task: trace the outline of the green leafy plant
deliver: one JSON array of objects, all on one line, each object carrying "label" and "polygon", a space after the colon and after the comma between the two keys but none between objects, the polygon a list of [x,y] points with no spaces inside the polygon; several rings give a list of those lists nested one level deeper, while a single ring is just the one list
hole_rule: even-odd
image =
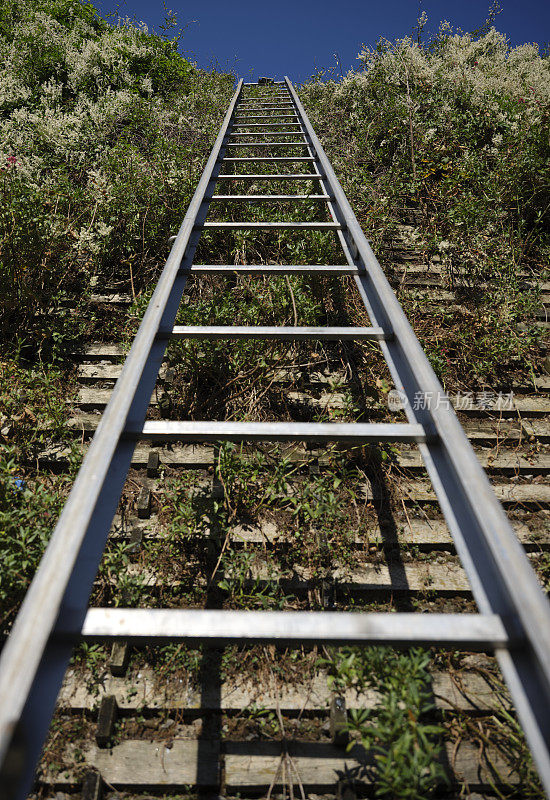
[{"label": "green leafy plant", "polygon": [[401,798],[408,800],[421,800],[432,795],[437,786],[447,782],[441,761],[443,727],[430,721],[430,715],[435,709],[428,670],[430,654],[417,648],[403,654],[387,647],[362,649],[344,648],[319,662],[329,668],[329,683],[335,691],[343,692],[349,686],[359,691],[370,688],[376,691],[377,701],[373,709],[351,709],[349,713],[349,729],[357,734],[364,748],[374,755],[374,766],[364,766],[375,786],[375,796],[383,798]]},{"label": "green leafy plant", "polygon": [[10,622],[28,586],[44,550],[63,501],[66,479],[46,481],[28,481],[21,473],[14,455],[15,449],[6,447],[0,459],[0,610],[4,627]]}]

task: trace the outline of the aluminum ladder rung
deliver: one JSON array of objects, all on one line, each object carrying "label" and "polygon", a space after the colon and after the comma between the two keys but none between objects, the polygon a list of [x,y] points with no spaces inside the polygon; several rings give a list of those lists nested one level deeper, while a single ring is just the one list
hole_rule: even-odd
[{"label": "aluminum ladder rung", "polygon": [[[283,122],[281,123],[236,123],[232,126],[233,128],[252,127],[273,127],[292,126],[296,126],[301,127],[301,124],[298,122]],[[296,131],[290,131],[287,133],[293,133]]]},{"label": "aluminum ladder rung", "polygon": [[227,162],[261,161],[275,162],[273,161],[284,162],[311,162],[315,161],[315,157],[311,156],[281,157],[275,157],[268,156],[264,157],[225,157],[220,161]]},{"label": "aluminum ladder rung", "polygon": [[202,227],[209,229],[299,229],[322,230],[341,230],[343,226],[339,223],[331,222],[271,222],[265,221],[249,222],[243,221],[227,222],[223,221],[221,222],[205,222]]},{"label": "aluminum ladder rung", "polygon": [[217,201],[243,201],[247,202],[264,201],[294,201],[292,200],[305,201],[310,200],[323,201],[330,200],[331,196],[327,194],[295,195],[230,195],[212,195],[211,199]]},{"label": "aluminum ladder rung", "polygon": [[290,113],[294,106],[291,104],[280,104],[276,106],[271,106],[267,105],[263,107],[247,107],[241,108],[238,110],[242,113],[246,113],[265,112],[275,112],[279,111],[282,113]]},{"label": "aluminum ladder rung", "polygon": [[361,272],[357,267],[346,265],[283,265],[279,264],[241,265],[217,265],[195,264],[188,269],[182,268],[181,272],[188,272],[202,274],[226,274],[230,273],[267,275],[302,274],[325,275],[337,276],[338,275],[357,275]]},{"label": "aluminum ladder rung", "polygon": [[292,141],[294,142],[227,142],[226,147],[238,148],[253,147],[308,147],[308,142],[305,140],[300,142]]},{"label": "aluminum ladder rung", "polygon": [[[254,98],[246,97],[239,100],[236,107],[238,107],[242,104],[250,103],[254,103],[263,104],[269,101],[263,100],[259,98]],[[286,99],[291,102],[291,98],[289,93],[275,94],[275,97],[280,97]]]},{"label": "aluminum ladder rung", "polygon": [[333,441],[358,444],[388,442],[424,443],[427,439],[423,426],[409,423],[334,423],[270,422],[194,421],[155,420],[146,422],[139,429],[128,424],[123,432],[123,437],[134,440],[204,442],[221,441],[243,442],[250,441],[271,441],[275,442],[294,441],[328,442]]},{"label": "aluminum ladder rung", "polygon": [[499,616],[487,614],[404,613],[376,612],[365,613],[325,611],[277,611],[194,609],[91,608],[87,612],[81,629],[79,620],[74,619],[74,628],[70,623],[70,617],[61,623],[56,635],[79,635],[86,639],[118,639],[122,637],[133,642],[164,641],[208,642],[222,645],[234,642],[289,644],[303,643],[352,644],[381,644],[397,646],[430,646],[435,642],[444,648],[491,649],[510,645],[510,639]]},{"label": "aluminum ladder rung", "polygon": [[241,108],[241,104],[237,107],[239,110],[252,111],[269,111],[274,110],[294,108],[294,105],[290,102],[286,103],[282,103],[272,104],[268,103],[258,104],[257,106],[247,105],[243,108]]},{"label": "aluminum ladder rung", "polygon": [[294,114],[284,114],[262,115],[247,115],[246,117],[241,115],[235,117],[235,121],[241,121],[248,119],[266,119],[270,120],[277,119],[284,119],[293,118],[297,120],[298,116],[295,112]]},{"label": "aluminum ladder rung", "polygon": [[313,181],[322,179],[324,177],[319,173],[263,173],[259,174],[219,174],[215,180],[309,180]]},{"label": "aluminum ladder rung", "polygon": [[[249,98],[244,98],[239,100],[236,107],[238,107],[243,104],[252,103],[257,103],[261,105],[270,101],[262,100],[259,98],[253,98],[247,97]],[[288,100],[288,102],[292,102],[289,93],[283,94],[279,94],[275,95],[275,97]]]},{"label": "aluminum ladder rung", "polygon": [[[235,340],[250,339],[292,341],[325,340],[383,340],[389,338],[381,327],[289,327],[261,326],[174,326],[172,330],[165,333],[168,338],[202,339],[213,340]],[[159,331],[159,337],[164,337],[163,331]]]},{"label": "aluminum ladder rung", "polygon": [[268,136],[293,136],[299,133],[298,131],[254,131],[248,132],[237,132],[229,134],[232,137],[248,137],[256,135]]}]

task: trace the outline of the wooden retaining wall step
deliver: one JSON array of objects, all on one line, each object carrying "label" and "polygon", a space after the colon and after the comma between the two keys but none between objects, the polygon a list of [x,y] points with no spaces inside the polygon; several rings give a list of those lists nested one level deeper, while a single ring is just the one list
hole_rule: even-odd
[{"label": "wooden retaining wall step", "polygon": [[[396,265],[389,277],[389,281],[396,290],[402,287],[416,287],[430,289],[432,287],[451,288],[448,277],[440,271],[436,273],[423,270],[413,270],[409,268],[399,269]],[[466,281],[459,277],[455,279],[454,286],[455,291],[464,291],[491,290],[491,288],[486,282],[482,282],[473,287]],[[550,281],[535,281],[530,282],[526,280],[523,286],[529,286],[534,288],[538,287],[542,294],[545,299],[550,291]]]},{"label": "wooden retaining wall step", "polygon": [[[110,399],[112,392],[112,388],[104,389],[100,389],[86,386],[82,387],[78,390],[74,399],[70,399],[66,402],[71,406],[79,406],[85,409],[91,409],[95,408],[102,409],[106,406]],[[158,405],[158,400],[154,391],[149,405],[155,406]]]},{"label": "wooden retaining wall step", "polygon": [[[322,579],[331,585],[340,602],[353,595],[383,595],[404,594],[433,595],[441,598],[461,596],[469,600],[472,596],[469,581],[457,557],[442,553],[434,553],[429,561],[405,560],[395,557],[388,561],[373,561],[357,566],[343,566],[335,562],[331,568],[323,571]],[[249,592],[260,594],[267,589],[278,587],[280,591],[301,597],[306,596],[321,584],[321,576],[317,569],[299,565],[284,570],[272,561],[265,563],[261,554],[257,554],[256,562],[246,566],[246,571],[242,574],[236,569],[235,581],[242,582]],[[173,577],[160,576],[154,567],[144,567],[138,563],[132,563],[127,566],[128,575],[137,578],[142,590],[155,597],[162,589],[174,590],[189,586],[190,578],[188,573],[180,580],[175,566],[172,573]],[[206,582],[198,566],[192,583],[197,589],[204,588]],[[534,553],[529,556],[533,568],[537,566],[544,554]],[[231,572],[225,571],[225,580],[231,581]],[[109,581],[116,586],[116,576]],[[189,568],[193,565],[188,561],[185,568]]]},{"label": "wooden retaining wall step", "polygon": [[[447,277],[449,274],[447,267],[436,257],[427,262],[423,255],[419,253],[421,260],[419,263],[401,263],[397,260],[390,258],[391,250],[386,259],[384,267],[387,274],[396,273],[420,275],[423,276],[442,276]],[[516,273],[518,277],[524,279],[525,283],[535,286],[542,284],[543,289],[548,280],[547,275],[536,274],[530,271],[523,269],[519,269]],[[460,268],[453,271],[453,275],[458,280],[463,278],[467,274],[466,270]],[[410,250],[418,249],[413,245]]]},{"label": "wooden retaining wall step", "polygon": [[[544,453],[535,455],[532,459],[524,457],[520,454],[503,452],[495,456],[491,453],[475,451],[481,464],[487,471],[492,472],[546,474],[550,468],[550,454]],[[162,464],[183,465],[209,466],[214,463],[213,447],[199,445],[175,446],[168,448],[159,448],[159,454]],[[400,452],[396,457],[396,466],[405,469],[420,471],[424,469],[420,453],[408,453]],[[147,464],[149,448],[137,446],[132,459],[132,466],[142,466]],[[308,459],[307,453],[295,452],[288,454],[291,461],[300,462]],[[319,463],[323,462],[320,457]],[[201,462],[203,456],[205,460]]]},{"label": "wooden retaining wall step", "polygon": [[[161,741],[127,740],[107,750],[92,746],[85,747],[82,754],[86,763],[99,771],[105,782],[116,789],[132,788],[153,789],[157,787],[185,788],[192,786],[216,788],[220,782],[220,742],[211,740],[189,741],[175,739]],[[289,749],[294,767],[289,783],[307,790],[324,789],[334,792],[341,775],[361,775],[361,763],[370,762],[370,757],[357,745],[348,753],[328,743],[289,742]],[[225,753],[223,757],[226,793],[242,791],[267,791],[272,784],[279,788],[282,782],[277,776],[281,759],[281,744],[277,742],[226,742],[223,743]],[[465,782],[471,787],[516,784],[519,779],[494,748],[488,748],[484,759],[481,755],[478,747],[464,740],[456,747],[451,743],[446,744],[442,760],[446,773],[453,784]],[[78,767],[67,767],[57,773],[43,772],[39,779],[41,783],[62,789],[79,783]],[[64,760],[69,764],[73,763],[70,745]],[[369,779],[364,775],[358,782],[369,784]]]},{"label": "wooden retaining wall step", "polygon": [[[404,519],[402,513],[398,516],[388,520],[382,533],[378,520],[371,520],[365,523],[365,531],[363,535],[356,535],[347,545],[362,549],[369,547],[379,548],[391,544],[409,547],[418,547],[424,550],[454,550],[453,540],[443,519]],[[293,544],[293,534],[282,530],[273,520],[266,518],[256,524],[246,523],[235,525],[230,534],[230,540],[233,546],[240,544],[251,545]],[[510,521],[518,538],[528,551],[536,551],[550,547],[550,516],[537,515],[531,525],[515,520]],[[136,528],[136,520],[130,518],[122,520],[118,514],[113,521],[110,535],[111,539],[128,538]],[[166,529],[160,529],[154,517],[149,523],[143,523],[139,529],[145,541],[167,538],[170,534]],[[201,529],[194,535],[205,540],[210,536],[210,529]],[[186,536],[193,537],[193,532],[189,531]]]},{"label": "wooden retaining wall step", "polygon": [[126,306],[130,305],[135,301],[132,295],[115,291],[111,292],[107,289],[102,293],[98,293],[90,295],[90,302],[96,304],[107,304],[121,306]]},{"label": "wooden retaining wall step", "polygon": [[[523,506],[541,508],[550,506],[550,485],[539,483],[493,482],[493,490],[501,503],[506,506]],[[437,503],[436,495],[428,480],[406,480],[400,487],[400,492],[404,499],[412,503]]]},{"label": "wooden retaining wall step", "polygon": [[[124,293],[107,293],[103,294],[94,294],[90,296],[90,303],[100,305],[109,305],[121,308],[125,308],[130,306],[134,302],[132,296]],[[441,288],[431,289],[430,293],[422,298],[428,304],[454,300],[460,293],[460,288]],[[419,293],[423,288],[444,285],[444,281],[427,277],[425,281],[416,281],[412,285],[410,281],[395,279],[393,280],[394,288],[399,289],[401,288],[408,292],[416,289]],[[550,299],[546,293],[541,294],[541,304],[546,305],[550,304]],[[481,287],[478,285],[475,290],[479,292],[480,288],[485,288],[490,292],[492,287]],[[463,288],[467,291],[470,288],[466,283]]]},{"label": "wooden retaining wall step", "polygon": [[[348,755],[343,757],[333,745],[309,746],[305,743],[290,748],[292,762],[289,781],[297,788],[301,785],[306,788],[334,786],[336,778],[357,776],[357,783],[367,785],[372,782],[361,768],[361,764],[371,761],[361,748],[354,747]],[[495,748],[488,748],[487,761],[479,758],[479,749],[464,740],[455,750],[449,742],[446,746],[442,760],[448,779],[452,784],[465,783],[472,788],[495,784],[517,784],[518,778]],[[268,789],[273,782],[281,788],[285,785],[282,775],[277,779],[280,761],[273,745],[269,749],[276,752],[270,755],[250,755],[250,747],[243,742],[239,748],[225,745],[228,752],[224,759],[226,791],[248,791],[260,788]],[[321,758],[313,756],[316,752],[323,754]]]},{"label": "wooden retaining wall step", "polygon": [[[300,367],[291,367],[276,370],[273,374],[268,373],[268,379],[277,382],[291,382],[296,381],[299,375],[301,381],[311,385],[320,384],[348,383],[345,371],[335,365],[332,368],[328,367],[323,370],[313,368],[307,371]],[[85,362],[110,361],[123,358],[129,350],[125,345],[99,342],[88,345],[79,353],[74,353],[74,358],[82,358]],[[494,392],[512,390],[517,393],[528,393],[532,391],[550,391],[550,375],[544,374],[528,379],[513,379],[505,384],[491,387]],[[113,378],[118,378],[122,364],[112,364],[113,367],[118,367],[119,371],[112,373]],[[79,367],[90,366],[83,363]],[[102,366],[109,366],[107,363]]]},{"label": "wooden retaining wall step", "polygon": [[[285,715],[308,711],[326,714],[334,695],[328,686],[326,673],[320,672],[304,683],[294,684],[280,683],[262,676],[262,681],[242,679],[238,682],[223,682],[220,688],[209,683],[200,688],[183,686],[179,678],[161,677],[150,667],[141,667],[138,673],[125,678],[104,674],[99,678],[89,670],[83,672],[70,669],[67,673],[57,701],[58,710],[76,712],[97,710],[103,696],[114,696],[120,711],[126,713],[139,711],[145,708],[149,711],[170,711],[211,713],[220,710],[233,713],[253,708],[272,710],[278,709]],[[495,693],[493,683],[477,671],[463,671],[452,675],[446,672],[434,672],[431,678],[431,688],[435,705],[440,709],[474,712],[491,712],[511,706],[506,690]],[[373,708],[378,704],[380,696],[373,690],[358,692],[351,687],[343,693],[347,709]]]},{"label": "wooden retaining wall step", "polygon": [[124,357],[129,351],[129,347],[119,343],[112,343],[96,342],[84,346],[80,351],[73,354],[75,358],[79,356],[88,360],[95,359],[107,359]]},{"label": "wooden retaining wall step", "polygon": [[[518,413],[530,416],[540,416],[547,417],[550,413],[550,398],[543,396],[526,396],[514,395],[513,398],[503,397],[488,401],[484,407],[474,398],[470,399],[462,395],[451,395],[450,400],[457,411],[461,414],[487,415],[494,414],[517,417]],[[74,398],[67,401],[69,405],[85,408],[102,408],[107,405],[112,393],[112,388],[98,388],[91,386],[82,386],[77,392]],[[291,392],[287,394],[290,400],[307,402],[311,400],[310,395],[304,392]],[[158,403],[157,399],[153,393],[152,406]],[[330,401],[331,395],[327,393],[325,403]],[[372,408],[376,407],[373,402]]]},{"label": "wooden retaining wall step", "polygon": [[[413,519],[406,521],[402,518],[393,521],[396,528],[395,532],[386,526],[383,533],[377,522],[371,524],[363,537],[358,536],[350,543],[360,548],[373,547],[381,547],[394,543],[399,546],[418,547],[423,550],[444,549],[454,549],[452,537],[444,520],[431,520]],[[236,526],[233,530],[231,540],[233,544],[241,542],[251,545],[281,544],[292,540],[292,534],[282,533],[273,521],[265,520],[256,525],[245,524]],[[533,531],[527,524],[515,521],[511,522],[519,540],[530,550],[546,549],[550,544],[550,518],[545,517],[538,520],[540,527]]]},{"label": "wooden retaining wall step", "polygon": [[[110,380],[117,380],[121,373],[123,364],[102,364],[96,363],[94,364],[82,364],[78,367],[76,376],[79,382],[93,383],[97,381]],[[161,366],[158,377],[162,380],[166,374],[166,366]]]},{"label": "wooden retaining wall step", "polygon": [[[422,291],[423,287],[418,285],[414,286],[406,283],[402,286],[402,294],[409,296],[418,298],[425,306],[429,306],[459,299],[459,298],[468,296],[469,289],[466,286],[462,292],[459,288],[434,288],[430,288],[429,292]],[[541,293],[539,301],[543,307],[550,304],[550,295],[547,293]],[[471,293],[479,294],[479,287],[471,288]]]},{"label": "wooden retaining wall step", "polygon": [[[478,460],[484,469],[488,472],[500,472],[508,474],[530,473],[538,475],[544,475],[550,473],[550,453],[537,453],[532,456],[526,453],[510,451],[496,455],[490,450],[483,450],[475,449]],[[420,453],[411,451],[400,451],[396,459],[397,465],[402,469],[413,471],[424,470],[423,461]]]},{"label": "wooden retaining wall step", "polygon": [[[396,562],[369,564],[361,567],[345,568],[336,566],[326,572],[324,579],[335,585],[340,599],[352,594],[421,593],[432,592],[440,596],[455,596],[459,594],[466,597],[471,595],[469,582],[464,571],[456,560],[445,563],[421,562]],[[312,570],[302,566],[296,566],[285,574],[275,564],[267,566],[258,559],[257,563],[248,566],[246,573],[242,578],[245,585],[260,592],[267,586],[279,586],[283,592],[304,595],[320,582]],[[138,564],[129,564],[126,573],[139,579],[143,590],[150,589],[155,593],[162,588],[174,589],[186,585],[185,581],[160,577],[153,568],[145,568]],[[199,588],[205,585],[205,580],[197,575],[194,579],[194,585]]]},{"label": "wooden retaining wall step", "polygon": [[[489,474],[526,475],[546,475],[550,470],[550,453],[540,453],[533,456],[513,452],[501,452],[495,455],[491,451],[475,451],[481,465]],[[196,469],[204,469],[215,465],[214,446],[199,445],[176,445],[158,448],[160,462],[166,466],[177,468]],[[68,462],[71,451],[67,446],[53,446],[42,451],[32,463],[37,463],[43,469],[63,469]],[[402,452],[395,456],[394,463],[397,468],[416,473],[425,472],[420,454]],[[132,467],[137,468],[147,467],[150,447],[137,445],[132,458]],[[293,450],[286,451],[285,456],[293,463],[306,463],[313,457],[305,451]],[[320,467],[330,463],[330,456],[317,456]],[[81,450],[86,451],[87,447],[85,443]]]},{"label": "wooden retaining wall step", "polygon": [[[266,380],[275,384],[291,384],[297,382],[308,386],[325,385],[343,387],[351,384],[345,370],[333,369],[320,370],[315,368],[307,371],[298,367],[294,368],[290,367],[266,373]],[[117,380],[121,373],[122,363],[99,363],[82,363],[77,368],[77,379],[91,383],[104,380]],[[550,392],[550,375],[543,374],[522,382],[514,379],[508,386],[491,387],[494,392],[512,390],[516,393],[543,392]],[[106,346],[106,351],[111,352],[115,346]],[[91,352],[100,352],[92,348]],[[108,356],[104,357],[103,361],[107,361]],[[164,371],[165,367],[163,367],[160,374]]]}]

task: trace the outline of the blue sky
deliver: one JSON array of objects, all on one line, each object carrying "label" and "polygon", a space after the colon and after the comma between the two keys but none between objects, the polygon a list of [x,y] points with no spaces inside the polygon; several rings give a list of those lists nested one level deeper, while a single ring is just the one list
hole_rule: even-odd
[{"label": "blue sky", "polygon": [[[410,34],[421,9],[427,12],[429,20],[427,28],[436,30],[441,20],[446,19],[465,30],[474,30],[485,21],[491,0],[421,0],[353,0],[279,0],[275,3],[264,0],[166,0],[167,7],[177,13],[180,25],[187,26],[179,49],[202,68],[216,64],[223,70],[233,71],[246,80],[254,80],[263,75],[279,79],[286,73],[293,81],[301,81],[312,75],[318,68],[329,69],[336,66],[337,61],[344,72],[361,64],[356,59],[362,43],[375,44],[381,36],[391,39]],[[528,42],[546,43],[550,38],[550,0],[501,0],[502,12],[496,19],[496,27],[510,38],[513,44]],[[152,26],[163,24],[164,12],[162,0],[96,0],[95,4],[104,15],[117,7],[122,15],[135,16]]]}]

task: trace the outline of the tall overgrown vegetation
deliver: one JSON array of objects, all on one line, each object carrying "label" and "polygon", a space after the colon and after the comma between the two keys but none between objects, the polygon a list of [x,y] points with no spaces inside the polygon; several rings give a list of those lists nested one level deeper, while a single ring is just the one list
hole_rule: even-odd
[{"label": "tall overgrown vegetation", "polygon": [[6,327],[23,342],[53,343],[42,325],[37,332],[36,311],[51,306],[66,292],[87,291],[90,277],[98,272],[103,280],[122,264],[138,289],[145,284],[165,247],[166,240],[183,215],[233,85],[232,77],[200,71],[177,53],[175,42],[124,19],[112,26],[98,16],[92,5],[74,0],[4,0],[0,5],[0,278],[0,302]]},{"label": "tall overgrown vegetation", "polygon": [[540,55],[537,45],[528,44],[512,48],[504,35],[488,25],[479,35],[453,32],[448,22],[441,25],[438,35],[423,44],[420,36],[427,20],[424,15],[419,22],[417,41],[410,37],[393,42],[381,40],[375,48],[364,47],[359,56],[365,67],[338,80],[322,80],[322,74],[302,87],[301,96],[366,231],[387,270],[391,272],[392,256],[385,248],[408,209],[417,210],[416,245],[427,263],[440,262],[450,285],[464,287],[462,308],[433,310],[426,319],[426,306],[402,293],[402,299],[440,376],[448,382],[492,382],[502,374],[537,361],[537,328],[524,322],[525,315],[537,308],[536,282],[544,277],[550,256],[550,142],[548,134],[550,115],[550,60]]},{"label": "tall overgrown vegetation", "polygon": [[90,3],[75,0],[0,0],[0,314],[2,321],[0,340],[0,614],[10,620],[30,580],[57,515],[68,482],[35,473],[33,462],[39,452],[67,440],[64,401],[68,392],[64,358],[80,336],[100,326],[104,336],[108,329],[87,303],[93,275],[100,286],[123,275],[136,293],[151,283],[166,252],[167,237],[179,227],[233,90],[233,77],[199,70],[177,52],[176,42],[125,19],[112,26],[100,17]]}]

